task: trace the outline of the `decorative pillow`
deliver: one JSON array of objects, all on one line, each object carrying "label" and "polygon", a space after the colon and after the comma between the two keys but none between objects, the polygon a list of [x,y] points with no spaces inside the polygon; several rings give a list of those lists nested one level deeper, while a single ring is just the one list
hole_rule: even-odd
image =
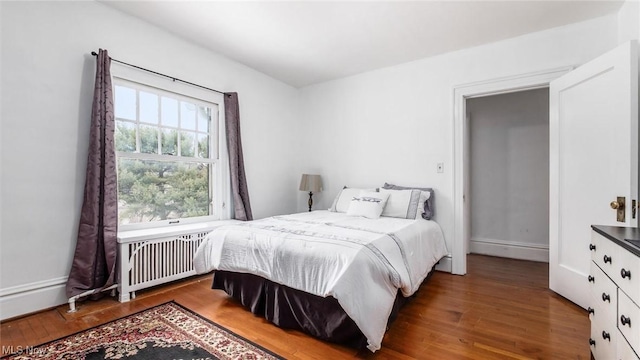
[{"label": "decorative pillow", "polygon": [[385,183],[382,189],[397,190],[403,190],[414,189],[429,192],[430,195],[424,204],[424,211],[422,215],[422,218],[429,220],[433,218],[434,214],[435,193],[433,189],[431,188],[407,187],[395,185],[393,184]]},{"label": "decorative pillow", "polygon": [[431,193],[415,189],[401,190],[390,190],[382,188],[380,192],[389,194],[389,198],[381,216],[411,219],[417,219],[421,218],[424,211],[426,201],[429,197]]},{"label": "decorative pillow", "polygon": [[388,199],[389,195],[388,193],[384,193],[372,191],[362,191],[358,196],[352,197],[350,204],[347,211],[347,215],[362,216],[372,219],[378,219],[383,211]]},{"label": "decorative pillow", "polygon": [[377,191],[377,189],[369,189],[349,188],[345,186],[341,191],[336,197],[333,202],[332,206],[327,210],[334,212],[339,212],[346,213],[350,205],[352,198],[359,196],[360,192],[364,191],[373,192]]}]

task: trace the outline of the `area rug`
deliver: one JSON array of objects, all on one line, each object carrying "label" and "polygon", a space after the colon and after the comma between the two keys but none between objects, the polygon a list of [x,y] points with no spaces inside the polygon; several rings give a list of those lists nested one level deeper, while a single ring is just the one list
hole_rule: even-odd
[{"label": "area rug", "polygon": [[213,360],[242,359],[252,360],[265,359],[283,359],[277,355],[246,339],[198,315],[174,302],[169,302],[111,322],[36,347],[19,349],[17,353],[2,359],[133,359],[137,360],[158,359],[209,359]]}]

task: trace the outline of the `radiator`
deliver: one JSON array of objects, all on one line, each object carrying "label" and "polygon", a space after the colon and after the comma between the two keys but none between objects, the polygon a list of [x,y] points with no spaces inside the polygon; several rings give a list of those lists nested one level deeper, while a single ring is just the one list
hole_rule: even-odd
[{"label": "radiator", "polygon": [[222,221],[200,225],[183,225],[179,228],[131,231],[118,235],[118,289],[120,302],[126,302],[134,298],[136,291],[169,282],[185,278],[196,274],[194,269],[193,262],[194,255],[198,247],[209,232],[219,226],[227,224],[235,221]]}]

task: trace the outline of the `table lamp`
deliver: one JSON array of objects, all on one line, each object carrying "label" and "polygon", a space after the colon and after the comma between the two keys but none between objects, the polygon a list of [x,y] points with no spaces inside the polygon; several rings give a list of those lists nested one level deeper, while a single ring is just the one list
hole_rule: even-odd
[{"label": "table lamp", "polygon": [[313,193],[322,191],[322,181],[320,175],[303,174],[301,180],[299,188],[300,191],[309,191],[309,201],[308,199],[309,212],[311,211],[313,202],[312,197]]}]

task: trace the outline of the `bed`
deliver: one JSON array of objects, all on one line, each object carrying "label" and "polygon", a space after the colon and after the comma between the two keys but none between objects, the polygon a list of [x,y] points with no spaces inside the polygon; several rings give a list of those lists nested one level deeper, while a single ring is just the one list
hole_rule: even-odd
[{"label": "bed", "polygon": [[383,217],[375,219],[349,215],[343,212],[315,211],[304,213],[271,217],[265,219],[220,227],[209,234],[197,250],[194,261],[196,273],[214,272],[213,288],[224,290],[255,313],[263,316],[281,327],[299,329],[322,339],[340,342],[355,346],[365,345],[371,352],[379,349],[388,324],[406,298],[414,294],[438,261],[448,253],[440,226],[432,220]]}]

